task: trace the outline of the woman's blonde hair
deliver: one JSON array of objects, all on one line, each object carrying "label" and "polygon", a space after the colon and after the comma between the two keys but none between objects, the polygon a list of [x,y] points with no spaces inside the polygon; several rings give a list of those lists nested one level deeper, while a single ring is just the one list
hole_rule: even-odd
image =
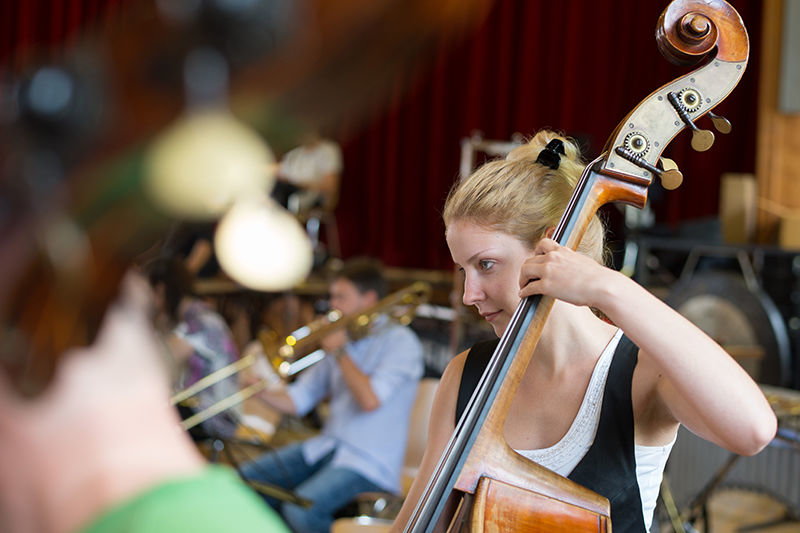
[{"label": "woman's blonde hair", "polygon": [[[517,238],[531,249],[545,235],[548,228],[556,226],[562,215],[585,166],[578,147],[575,141],[550,130],[541,130],[526,144],[511,151],[505,159],[492,161],[483,165],[467,178],[454,185],[449,194],[445,204],[443,216],[446,227],[458,220],[466,220],[487,228],[502,231]],[[604,227],[596,214],[587,228],[578,250],[602,263],[604,258]],[[554,170],[536,161],[541,152],[552,139],[560,139],[564,145],[565,154],[561,156],[559,167]]]}]

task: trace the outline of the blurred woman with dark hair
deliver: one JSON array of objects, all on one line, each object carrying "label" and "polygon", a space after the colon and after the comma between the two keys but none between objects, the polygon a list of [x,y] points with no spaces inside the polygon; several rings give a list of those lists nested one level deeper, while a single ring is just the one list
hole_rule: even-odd
[{"label": "blurred woman with dark hair", "polygon": [[[193,290],[193,278],[180,257],[158,258],[146,266],[145,270],[155,295],[157,314],[155,319],[159,329],[166,334],[167,343],[179,366],[176,388],[186,388],[205,376],[237,360],[239,355],[233,336],[224,319],[209,305],[198,297]],[[236,392],[238,386],[235,376],[231,376],[197,394],[197,409],[204,409]],[[238,421],[234,411],[222,413],[204,422],[203,428],[207,433],[217,436],[230,436],[235,430]]]}]

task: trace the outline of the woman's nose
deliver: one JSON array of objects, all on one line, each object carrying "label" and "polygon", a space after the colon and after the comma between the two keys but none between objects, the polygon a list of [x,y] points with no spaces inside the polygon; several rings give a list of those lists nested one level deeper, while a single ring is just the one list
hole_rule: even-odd
[{"label": "woman's nose", "polygon": [[464,284],[464,292],[462,300],[465,306],[474,305],[482,300],[484,295],[479,283],[473,279],[468,275],[466,274]]}]

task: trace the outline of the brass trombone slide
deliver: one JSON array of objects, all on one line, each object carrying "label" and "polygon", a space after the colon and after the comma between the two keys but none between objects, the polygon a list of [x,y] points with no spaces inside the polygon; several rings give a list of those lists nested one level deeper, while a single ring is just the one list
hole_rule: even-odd
[{"label": "brass trombone slide", "polygon": [[[325,354],[320,350],[308,351],[318,345],[322,338],[346,326],[352,339],[365,337],[371,325],[378,316],[386,315],[404,325],[411,322],[417,307],[429,299],[431,288],[429,283],[418,281],[382,299],[373,306],[361,312],[343,316],[339,311],[333,311],[288,335],[278,346],[269,335],[259,335],[259,340],[272,365],[283,379],[293,375],[322,359]],[[263,354],[254,352],[202,378],[192,385],[174,394],[170,400],[173,405],[183,402],[217,383],[254,365]],[[182,421],[181,425],[186,431],[223,412],[243,402],[267,388],[269,380],[263,379],[223,399]],[[399,308],[397,313],[386,312],[394,308]]]}]

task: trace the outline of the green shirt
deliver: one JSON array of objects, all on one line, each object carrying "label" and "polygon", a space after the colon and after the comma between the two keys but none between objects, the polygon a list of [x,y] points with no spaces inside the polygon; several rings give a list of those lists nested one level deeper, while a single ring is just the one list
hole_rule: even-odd
[{"label": "green shirt", "polygon": [[288,529],[275,512],[253,492],[228,468],[211,465],[200,476],[167,481],[105,512],[86,528],[81,533],[179,533],[183,532],[202,533],[235,532],[241,531],[287,533]]}]

